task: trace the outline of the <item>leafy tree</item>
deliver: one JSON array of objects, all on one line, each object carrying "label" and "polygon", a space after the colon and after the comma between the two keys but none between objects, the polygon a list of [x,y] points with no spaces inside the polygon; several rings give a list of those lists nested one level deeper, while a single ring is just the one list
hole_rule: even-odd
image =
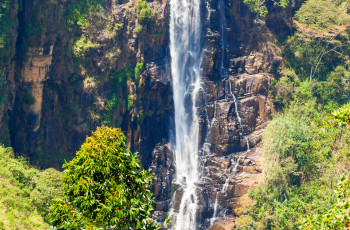
[{"label": "leafy tree", "polygon": [[159,224],[150,218],[153,207],[152,194],[150,190],[150,185],[153,178],[147,171],[143,170],[136,154],[127,149],[125,143],[126,139],[122,132],[118,129],[101,127],[88,138],[71,162],[67,163],[63,166],[66,170],[63,177],[63,186],[65,198],[56,200],[49,213],[53,225],[60,229],[159,229]]},{"label": "leafy tree", "polygon": [[[331,67],[336,64],[338,64],[349,59],[348,52],[349,54],[349,33],[348,26],[350,23],[350,16],[344,8],[336,5],[328,0],[326,1],[306,1],[295,15],[295,19],[294,22],[297,27],[297,38],[299,38],[303,45],[299,47],[298,55],[303,59],[309,60],[310,67],[309,80],[311,82],[316,73],[322,64],[326,63],[326,67]],[[322,72],[329,72],[329,68],[327,70]]]}]

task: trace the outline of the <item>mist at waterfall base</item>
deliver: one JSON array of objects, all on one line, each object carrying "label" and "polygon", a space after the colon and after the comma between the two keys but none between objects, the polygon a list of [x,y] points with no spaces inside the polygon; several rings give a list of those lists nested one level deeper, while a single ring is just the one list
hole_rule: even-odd
[{"label": "mist at waterfall base", "polygon": [[[197,217],[197,213],[199,198],[196,184],[201,178],[199,152],[199,120],[196,103],[201,89],[200,71],[201,57],[201,34],[200,1],[196,0],[170,0],[170,42],[171,70],[173,90],[173,96],[175,111],[174,119],[175,123],[174,154],[176,174],[173,183],[175,190],[172,196],[171,205],[169,215],[173,223],[172,229],[179,230],[193,230],[198,228]],[[222,78],[227,77],[224,61],[225,50],[224,37],[225,24],[224,1],[220,0],[221,29],[221,40],[222,56],[220,62],[220,73]],[[231,95],[235,105],[235,113],[237,117],[242,134],[244,136],[244,128],[239,114],[237,100],[231,89],[231,82],[229,81]],[[210,221],[211,226],[217,218],[218,202],[218,191],[216,197],[213,216]],[[241,156],[231,163],[233,166],[230,173],[238,171],[237,170]],[[228,186],[229,178],[227,178],[225,183],[220,191],[226,191]],[[247,137],[245,137],[247,144],[247,153],[249,150],[249,145]]]}]

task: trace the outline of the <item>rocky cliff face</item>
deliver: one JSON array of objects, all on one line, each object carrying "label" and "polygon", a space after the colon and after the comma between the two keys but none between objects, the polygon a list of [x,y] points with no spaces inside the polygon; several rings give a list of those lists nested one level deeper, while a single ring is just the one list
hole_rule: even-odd
[{"label": "rocky cliff face", "polygon": [[[69,27],[66,22],[70,16],[69,7],[70,2],[62,1],[45,2],[38,0],[34,1],[23,1],[19,7],[15,7],[13,14],[18,18],[19,23],[14,25],[13,30],[17,32],[15,55],[5,67],[7,101],[2,112],[4,118],[1,123],[2,127],[9,130],[10,137],[4,135],[3,140],[12,145],[17,153],[27,156],[35,163],[43,167],[53,167],[60,168],[65,159],[70,159],[89,133],[102,124],[122,127],[128,137],[129,145],[134,151],[142,151],[145,157],[142,158],[145,165],[150,165],[150,156],[156,143],[167,137],[172,103],[168,75],[163,79],[162,72],[166,71],[167,53],[167,10],[165,2],[157,1],[147,4],[153,13],[148,23],[141,23],[138,18],[137,1],[121,3],[117,1],[105,1],[103,11],[89,14],[87,27],[83,32]],[[142,63],[138,70],[141,75],[137,81],[135,79],[136,63]],[[153,129],[152,135],[146,130]],[[93,44],[85,43],[84,38]]]},{"label": "rocky cliff face", "polygon": [[[198,185],[200,198],[198,223],[200,223],[199,229],[205,229],[214,223],[213,229],[228,229],[233,226],[233,220],[223,221],[240,214],[238,207],[240,206],[239,198],[246,194],[250,188],[258,182],[261,171],[261,148],[256,147],[260,141],[265,126],[275,111],[273,103],[268,94],[274,69],[281,62],[280,49],[272,42],[273,36],[265,26],[255,26],[247,8],[240,1],[207,1],[202,5],[203,37],[203,51],[201,71],[203,85],[202,94],[199,99],[201,153],[202,179]],[[155,173],[154,189],[156,200],[156,215],[161,219],[171,206],[175,208],[175,212],[179,209],[181,192],[175,185],[171,184],[174,167],[171,142],[157,145],[153,153],[153,160],[150,170]],[[251,150],[247,152],[246,136]]]},{"label": "rocky cliff face", "polygon": [[[23,0],[23,5],[16,10],[20,22],[13,28],[18,31],[16,54],[6,68],[6,86],[7,100],[4,107],[1,126],[10,131],[9,141],[17,153],[29,156],[32,161],[44,167],[60,167],[64,159],[70,159],[88,134],[97,127],[103,124],[122,127],[127,137],[131,150],[139,152],[144,166],[154,173],[155,179],[153,186],[156,202],[156,214],[161,220],[169,209],[172,196],[177,188],[172,183],[175,168],[172,150],[173,110],[168,34],[169,6],[167,1],[156,0],[146,3],[153,14],[147,22],[141,22],[137,7],[137,1],[122,1],[112,0],[104,1],[105,10],[88,16],[89,23],[85,30],[77,35],[61,26],[66,18],[67,2],[63,0],[48,4],[38,0],[31,1]],[[274,111],[273,103],[267,94],[276,68],[281,61],[279,48],[273,43],[274,37],[268,27],[255,25],[251,14],[242,1],[226,0],[205,0],[202,5],[203,36],[201,73],[203,85],[199,102],[202,180],[198,185],[200,192],[199,224],[204,229],[217,220],[216,229],[220,229],[220,218],[237,216],[238,198],[244,195],[255,182],[261,170],[260,165],[261,148],[255,148],[260,141],[263,129]],[[252,149],[247,153],[246,136]],[[240,125],[236,110],[242,120]],[[236,170],[236,161],[240,163]]]}]

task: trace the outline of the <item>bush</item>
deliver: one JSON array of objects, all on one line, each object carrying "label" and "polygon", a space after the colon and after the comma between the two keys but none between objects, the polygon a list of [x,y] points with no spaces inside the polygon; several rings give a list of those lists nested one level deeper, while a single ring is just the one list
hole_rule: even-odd
[{"label": "bush", "polygon": [[47,215],[50,207],[52,203],[52,199],[62,197],[62,192],[61,183],[62,173],[56,170],[50,168],[41,172],[33,177],[33,184],[34,188],[30,194],[30,197],[33,203],[44,216],[45,222],[49,222]]},{"label": "bush", "polygon": [[139,78],[144,69],[144,60],[141,61],[136,63],[135,70],[135,72],[134,79],[137,84],[139,80]]},{"label": "bush", "polygon": [[269,185],[278,185],[282,183],[289,184],[299,185],[301,180],[313,173],[315,160],[312,155],[311,146],[311,135],[307,117],[304,115],[298,116],[292,112],[277,117],[270,123],[265,132],[263,141],[264,143],[264,150],[266,166],[266,183]]},{"label": "bush", "polygon": [[143,27],[141,26],[137,26],[134,30],[133,32],[137,35],[142,31]]},{"label": "bush", "polygon": [[138,0],[136,7],[138,19],[141,24],[146,24],[150,19],[152,15],[150,7],[147,5],[147,1],[143,0]]},{"label": "bush", "polygon": [[100,127],[86,141],[81,147],[76,156],[71,162],[67,163],[63,166],[66,170],[63,179],[63,185],[65,198],[56,200],[50,211],[50,216],[54,225],[59,229],[93,229],[97,228],[110,229],[127,229],[131,228],[144,229],[155,229],[159,228],[157,223],[150,218],[153,202],[150,187],[153,178],[147,171],[143,170],[136,154],[132,153],[125,145],[126,138],[120,130],[106,127]]}]

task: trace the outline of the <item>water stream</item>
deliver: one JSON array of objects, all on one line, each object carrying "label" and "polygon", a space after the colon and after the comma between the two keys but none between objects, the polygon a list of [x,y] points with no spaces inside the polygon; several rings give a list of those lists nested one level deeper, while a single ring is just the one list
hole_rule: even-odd
[{"label": "water stream", "polygon": [[[238,157],[235,161],[233,159],[232,162],[232,166],[230,172],[227,174],[232,175],[230,174],[235,173],[238,171],[237,168],[242,157],[246,155],[250,150],[249,140],[245,132],[241,117],[240,116],[238,106],[237,99],[233,92],[232,91],[232,85],[230,80],[228,80],[229,84],[229,91],[231,95],[235,105],[235,112],[239,125],[241,129],[242,135],[243,136],[246,143],[246,151]],[[216,195],[216,197],[214,205],[214,211],[213,216],[210,221],[210,223],[212,226],[218,217],[218,206],[219,190]],[[231,178],[231,176],[229,176],[225,181],[224,185],[220,191],[224,193],[226,193],[228,188],[229,182]]]},{"label": "water stream", "polygon": [[[177,188],[177,192],[181,194],[180,199],[176,196],[172,199],[170,215],[174,222],[173,229],[178,230],[193,230],[197,228],[196,215],[198,202],[198,198],[196,184],[200,179],[199,164],[199,119],[197,114],[196,101],[201,87],[200,82],[200,60],[201,56],[200,35],[201,31],[200,8],[200,1],[196,0],[170,0],[171,15],[170,16],[170,41],[171,69],[173,88],[173,95],[175,111],[175,142],[174,150],[176,174],[175,184]],[[179,208],[175,209],[175,204],[179,202]]]}]

